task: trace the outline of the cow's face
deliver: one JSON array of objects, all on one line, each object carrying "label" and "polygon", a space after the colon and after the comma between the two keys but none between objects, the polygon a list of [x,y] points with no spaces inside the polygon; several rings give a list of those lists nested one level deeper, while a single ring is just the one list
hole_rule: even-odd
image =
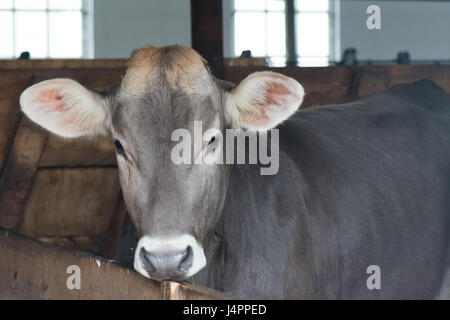
[{"label": "cow's face", "polygon": [[[224,141],[218,137],[226,128],[239,127],[262,130],[274,127],[295,112],[303,100],[303,89],[299,83],[292,79],[279,74],[267,72],[255,73],[243,80],[239,86],[232,88],[213,78],[201,58],[193,49],[177,46],[160,48],[146,47],[136,51],[131,58],[126,74],[119,86],[105,94],[98,94],[69,79],[57,79],[41,82],[25,90],[20,99],[21,108],[31,119],[54,133],[66,137],[90,136],[110,131],[116,150],[121,185],[127,207],[140,236],[135,256],[135,269],[147,277],[181,279],[194,275],[207,264],[201,243],[218,221],[228,188],[230,166],[212,163],[223,151]],[[174,160],[179,141],[175,132],[180,129],[189,134],[190,154],[190,163],[180,163]],[[199,135],[195,133],[200,122],[202,130]],[[213,161],[195,161],[201,158]]]}]

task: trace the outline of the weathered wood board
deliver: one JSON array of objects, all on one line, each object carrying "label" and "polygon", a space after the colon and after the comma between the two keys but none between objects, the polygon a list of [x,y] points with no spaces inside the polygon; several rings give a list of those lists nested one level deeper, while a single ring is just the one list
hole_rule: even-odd
[{"label": "weathered wood board", "polygon": [[[46,244],[0,229],[0,299],[163,299],[167,300],[176,299],[222,299],[227,297],[219,292],[197,286],[166,281],[161,282],[144,278],[135,271],[123,268],[107,260],[97,257],[90,256],[84,253],[71,251],[57,246]],[[78,266],[80,271],[80,289],[68,289],[67,280],[74,273],[66,273],[68,266]]]},{"label": "weathered wood board", "polygon": [[117,169],[113,168],[66,168],[64,169],[40,169],[37,173],[36,178],[25,208],[24,216],[19,228],[20,233],[28,236],[39,237],[62,236],[92,236],[105,234],[116,206],[120,191]]}]

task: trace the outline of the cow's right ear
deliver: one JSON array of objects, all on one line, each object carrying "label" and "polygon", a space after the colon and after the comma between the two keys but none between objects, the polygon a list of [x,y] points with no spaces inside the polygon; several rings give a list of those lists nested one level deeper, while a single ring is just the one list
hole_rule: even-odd
[{"label": "cow's right ear", "polygon": [[33,121],[48,130],[58,135],[70,138],[75,137],[88,136],[106,132],[106,112],[107,108],[105,98],[98,93],[88,89],[77,82],[69,79],[54,79],[38,83],[26,89],[20,96],[20,103],[22,111]]}]

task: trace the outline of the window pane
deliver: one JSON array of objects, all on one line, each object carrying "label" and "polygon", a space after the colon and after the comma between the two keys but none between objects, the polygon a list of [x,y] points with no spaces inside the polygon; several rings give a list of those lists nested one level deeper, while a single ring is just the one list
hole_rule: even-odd
[{"label": "window pane", "polygon": [[305,11],[327,11],[329,6],[329,1],[327,0],[295,0],[295,6],[296,10]]},{"label": "window pane", "polygon": [[281,11],[285,10],[285,0],[267,0],[267,9],[270,10],[274,10]]},{"label": "window pane", "polygon": [[267,18],[267,54],[270,56],[284,56],[286,53],[286,48],[285,25],[285,13],[268,13]]},{"label": "window pane", "polygon": [[0,44],[1,42],[0,49],[0,58],[13,58],[13,31],[12,12],[0,12]]},{"label": "window pane", "polygon": [[297,43],[297,53],[301,56],[329,56],[329,17],[327,13],[301,13],[296,15]]},{"label": "window pane", "polygon": [[328,60],[330,59],[327,57],[300,57],[298,60],[298,65],[304,67],[323,66],[328,66],[329,64]]},{"label": "window pane", "polygon": [[279,67],[286,66],[286,57],[284,56],[282,57],[270,57],[269,60],[269,66],[274,67]]},{"label": "window pane", "polygon": [[235,55],[239,57],[243,50],[251,50],[253,56],[265,56],[266,54],[265,48],[266,48],[265,36],[266,30],[265,17],[265,13],[241,12],[236,12],[235,17]]},{"label": "window pane", "polygon": [[50,39],[49,40],[49,57],[66,58],[70,57],[77,58],[82,57],[82,17],[81,12],[51,12],[49,20]]},{"label": "window pane", "polygon": [[80,0],[49,0],[49,8],[52,9],[58,9],[62,10],[66,9],[67,10],[81,10],[82,6],[82,1]]},{"label": "window pane", "polygon": [[0,9],[11,9],[12,7],[12,0],[0,0]]},{"label": "window pane", "polygon": [[263,0],[235,0],[235,10],[265,10],[265,1]]},{"label": "window pane", "polygon": [[46,9],[47,7],[47,0],[15,0],[15,8],[18,9]]},{"label": "window pane", "polygon": [[42,58],[47,56],[47,29],[46,12],[18,12],[16,12],[15,27],[15,33],[16,45],[15,56],[19,56],[22,51],[29,51],[31,55],[31,58]]}]

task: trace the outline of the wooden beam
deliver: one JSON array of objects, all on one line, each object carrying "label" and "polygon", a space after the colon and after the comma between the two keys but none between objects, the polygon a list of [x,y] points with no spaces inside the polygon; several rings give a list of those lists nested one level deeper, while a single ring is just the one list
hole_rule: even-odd
[{"label": "wooden beam", "polygon": [[[226,297],[222,293],[196,285],[180,284],[168,281],[161,282],[144,278],[135,271],[118,266],[110,261],[99,257],[91,256],[85,253],[68,250],[54,245],[45,244],[19,235],[15,233],[0,229],[0,299],[157,299],[221,299]],[[80,289],[68,289],[67,281],[71,273],[67,273],[68,266],[78,266],[80,271]],[[173,294],[168,295],[161,289],[165,287],[171,287]]]},{"label": "wooden beam", "polygon": [[222,11],[222,0],[191,0],[191,23],[192,47],[196,50],[207,60],[212,72],[216,77],[221,78],[223,77],[224,64],[223,52]]},{"label": "wooden beam", "polygon": [[48,134],[43,130],[39,128],[23,115],[18,128],[9,154],[3,169],[3,173],[0,179],[0,226],[7,229],[16,230],[21,222],[29,192],[33,184],[39,161],[47,140]]}]

